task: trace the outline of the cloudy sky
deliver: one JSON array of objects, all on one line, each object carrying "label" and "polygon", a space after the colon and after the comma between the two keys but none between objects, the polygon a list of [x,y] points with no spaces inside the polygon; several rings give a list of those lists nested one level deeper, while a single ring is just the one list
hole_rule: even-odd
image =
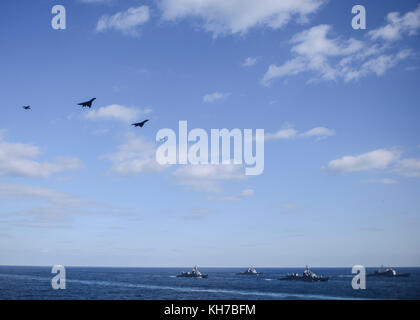
[{"label": "cloudy sky", "polygon": [[[354,30],[351,25],[353,1],[301,0],[155,0],[63,0],[67,15],[67,30],[52,30],[52,1],[16,0],[0,3],[0,93],[0,264],[6,265],[189,266],[196,264],[203,266],[351,266],[357,264],[407,266],[420,265],[420,130],[419,126],[420,110],[420,5],[418,0],[396,1],[363,1],[367,11],[367,30]],[[187,120],[189,128],[265,129],[265,170],[261,176],[245,176],[242,166],[224,165],[183,165],[161,166],[155,162],[156,134],[162,127],[177,130],[179,120]],[[81,109],[76,103],[97,97],[92,109]],[[130,123],[151,118],[144,128],[133,128]],[[32,110],[24,111],[22,105],[31,105]]]}]

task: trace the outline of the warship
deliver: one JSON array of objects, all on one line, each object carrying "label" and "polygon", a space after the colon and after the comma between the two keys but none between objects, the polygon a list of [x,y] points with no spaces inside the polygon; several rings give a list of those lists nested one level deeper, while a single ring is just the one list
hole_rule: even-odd
[{"label": "warship", "polygon": [[366,275],[372,277],[409,277],[410,275],[410,273],[397,273],[397,271],[392,268],[384,268],[382,265],[381,268],[377,270],[373,273]]},{"label": "warship", "polygon": [[180,274],[176,276],[179,277],[196,278],[207,278],[208,276],[208,274],[202,274],[198,269],[196,265],[192,270],[192,271],[183,272]]},{"label": "warship", "polygon": [[302,275],[297,274],[299,273],[295,273],[287,274],[286,276],[278,278],[278,280],[290,280],[297,281],[314,282],[321,281],[323,282],[328,281],[329,277],[327,276],[322,276],[324,275],[319,276],[314,273],[310,270],[308,266],[307,265]]},{"label": "warship", "polygon": [[261,272],[257,272],[254,267],[249,267],[248,269],[242,272],[235,273],[238,275],[258,275],[263,273]]}]

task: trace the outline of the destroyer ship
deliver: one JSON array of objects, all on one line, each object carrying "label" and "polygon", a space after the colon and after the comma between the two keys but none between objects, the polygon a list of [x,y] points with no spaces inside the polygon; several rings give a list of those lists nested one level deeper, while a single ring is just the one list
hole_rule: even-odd
[{"label": "destroyer ship", "polygon": [[410,275],[410,273],[399,273],[395,270],[392,268],[384,268],[382,265],[381,268],[377,270],[373,273],[367,275],[367,276],[380,277],[409,277]]},{"label": "destroyer ship", "polygon": [[310,270],[308,266],[307,265],[302,275],[297,274],[299,273],[295,273],[287,274],[286,276],[278,278],[278,280],[289,280],[298,281],[315,282],[320,281],[325,282],[323,281],[328,281],[329,277],[327,276],[322,276],[324,275],[319,276],[314,273]]},{"label": "destroyer ship", "polygon": [[195,266],[192,270],[192,271],[183,272],[180,274],[176,276],[178,277],[195,278],[207,278],[208,276],[208,274],[203,274],[199,271],[197,266]]},{"label": "destroyer ship", "polygon": [[236,273],[238,275],[258,275],[263,273],[261,272],[257,272],[252,266],[250,267],[246,270],[245,271]]}]

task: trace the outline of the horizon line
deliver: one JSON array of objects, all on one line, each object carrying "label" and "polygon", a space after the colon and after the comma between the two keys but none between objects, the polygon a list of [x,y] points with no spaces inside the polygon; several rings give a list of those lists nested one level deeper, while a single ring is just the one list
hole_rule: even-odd
[{"label": "horizon line", "polygon": [[[92,265],[62,265],[66,268],[121,268],[140,269],[153,268],[157,269],[172,268],[191,268],[191,266],[147,266],[114,266]],[[0,268],[3,267],[42,267],[49,268],[55,265],[25,265],[21,264],[17,265],[6,265],[0,264]],[[252,267],[263,269],[273,269],[296,268],[305,268],[305,266],[288,266],[278,267],[270,266],[254,266]],[[366,268],[376,268],[384,266],[384,267],[403,268],[420,268],[420,266],[410,266],[404,265],[400,266],[394,265],[382,265],[380,266],[363,266]],[[210,269],[212,268],[216,269],[226,268],[230,268],[234,269],[239,268],[246,268],[250,266],[225,266],[209,267],[196,265],[202,268]],[[330,268],[328,269],[337,268],[348,268],[350,269],[354,266],[313,266],[307,265],[311,268]]]}]

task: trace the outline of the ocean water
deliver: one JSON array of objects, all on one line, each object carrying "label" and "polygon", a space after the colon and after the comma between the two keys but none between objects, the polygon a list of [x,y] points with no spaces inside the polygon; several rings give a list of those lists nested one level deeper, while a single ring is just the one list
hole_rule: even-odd
[{"label": "ocean water", "polygon": [[[277,278],[290,272],[302,272],[304,268],[262,268],[257,270],[264,273],[258,276],[240,276],[234,274],[245,269],[231,268],[200,268],[200,272],[210,274],[207,279],[176,278],[176,275],[185,270],[180,268],[122,268],[66,267],[66,290],[53,290],[50,283],[55,274],[51,274],[51,267],[24,267],[0,266],[0,299],[116,299],[120,300],[127,299],[215,299],[219,300],[236,299],[277,299],[398,299],[420,299],[420,268],[396,268],[400,272],[410,272],[411,276],[407,278],[375,278],[367,277],[366,290],[353,290],[351,284],[352,276],[350,268],[316,268],[310,269],[316,273],[330,276],[330,280],[326,282],[316,282],[312,283],[289,281],[279,281]],[[367,269],[368,274],[375,269]]]}]

